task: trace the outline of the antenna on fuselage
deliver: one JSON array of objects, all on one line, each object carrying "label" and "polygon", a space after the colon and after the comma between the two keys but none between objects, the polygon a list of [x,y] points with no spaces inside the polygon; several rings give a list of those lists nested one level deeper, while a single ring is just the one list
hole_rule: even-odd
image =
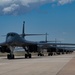
[{"label": "antenna on fuselage", "polygon": [[25,27],[24,29],[25,25],[25,21],[23,21],[23,26],[22,35],[23,39],[25,35]]}]

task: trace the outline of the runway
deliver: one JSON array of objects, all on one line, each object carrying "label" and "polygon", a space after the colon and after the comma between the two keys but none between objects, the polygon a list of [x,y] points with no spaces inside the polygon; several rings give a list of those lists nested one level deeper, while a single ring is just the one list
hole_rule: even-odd
[{"label": "runway", "polygon": [[30,59],[24,59],[24,56],[19,56],[14,59],[15,60],[9,60],[5,58],[7,57],[0,57],[0,75],[75,75],[75,74],[73,74],[75,71],[75,53],[71,53],[73,54],[68,54],[60,55],[56,56],[58,55],[54,56],[44,56],[42,57],[34,56]]}]

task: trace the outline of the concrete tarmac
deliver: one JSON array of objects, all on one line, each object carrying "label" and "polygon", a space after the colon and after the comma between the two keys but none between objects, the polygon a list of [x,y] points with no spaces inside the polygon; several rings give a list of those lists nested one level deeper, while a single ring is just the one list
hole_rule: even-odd
[{"label": "concrete tarmac", "polygon": [[30,59],[24,59],[24,56],[19,56],[12,60],[8,60],[6,57],[0,57],[0,75],[75,75],[74,71],[75,73],[75,59],[74,61],[75,57],[75,53],[71,53],[73,54],[68,54],[60,55],[56,56],[58,55],[54,56],[44,56],[42,57],[34,56]]}]

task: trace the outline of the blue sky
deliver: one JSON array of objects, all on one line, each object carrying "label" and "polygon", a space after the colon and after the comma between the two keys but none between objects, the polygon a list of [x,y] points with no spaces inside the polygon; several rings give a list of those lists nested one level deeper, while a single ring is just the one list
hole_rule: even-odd
[{"label": "blue sky", "polygon": [[[15,9],[11,9],[11,12],[7,10],[9,8],[10,9],[9,4],[11,4],[10,2],[7,7],[7,5],[5,6],[1,6],[0,4],[0,11],[1,9],[0,14],[0,42],[1,42],[5,41],[5,37],[1,36],[4,35],[5,35],[9,32],[16,32],[20,34],[22,33],[22,22],[24,21],[26,22],[26,26],[25,31],[27,33],[46,33],[46,31],[49,35],[48,36],[48,40],[55,40],[55,38],[60,41],[62,42],[75,43],[75,4],[74,0],[73,2],[68,2],[72,0],[66,0],[69,1],[65,3],[64,0],[58,0],[56,1],[61,1],[60,3],[58,2],[41,2],[44,0],[39,0],[41,1],[40,4],[36,2],[37,3],[32,3],[31,0],[28,0],[31,2],[30,6],[27,7],[27,9],[25,5],[25,9],[23,6],[19,7],[23,9],[21,9],[17,8],[19,6],[17,5],[19,4],[15,5],[10,5],[12,7],[14,6],[18,6],[16,7],[15,8],[17,9],[13,10]],[[27,36],[26,39],[29,40],[36,41],[45,40],[45,36]],[[4,11],[2,11],[2,8],[4,8]],[[9,1],[9,0],[5,0],[8,1]],[[49,1],[51,0],[47,0]],[[17,10],[17,14],[16,12]],[[13,0],[10,0],[11,1]],[[35,0],[32,0],[33,1]]]}]

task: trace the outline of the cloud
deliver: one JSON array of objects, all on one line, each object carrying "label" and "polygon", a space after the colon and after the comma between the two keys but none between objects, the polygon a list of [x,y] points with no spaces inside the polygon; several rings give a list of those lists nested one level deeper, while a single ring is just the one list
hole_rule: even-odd
[{"label": "cloud", "polygon": [[12,13],[14,11],[19,8],[19,5],[15,4],[13,4],[3,9],[4,14]]},{"label": "cloud", "polygon": [[75,0],[59,0],[58,3],[62,5],[73,2]]},{"label": "cloud", "polygon": [[0,15],[7,14],[12,14],[10,15],[17,14],[21,14],[31,11],[33,9],[45,4],[49,3],[54,4],[55,3],[61,5],[62,5],[73,2],[75,0],[0,0]]}]

